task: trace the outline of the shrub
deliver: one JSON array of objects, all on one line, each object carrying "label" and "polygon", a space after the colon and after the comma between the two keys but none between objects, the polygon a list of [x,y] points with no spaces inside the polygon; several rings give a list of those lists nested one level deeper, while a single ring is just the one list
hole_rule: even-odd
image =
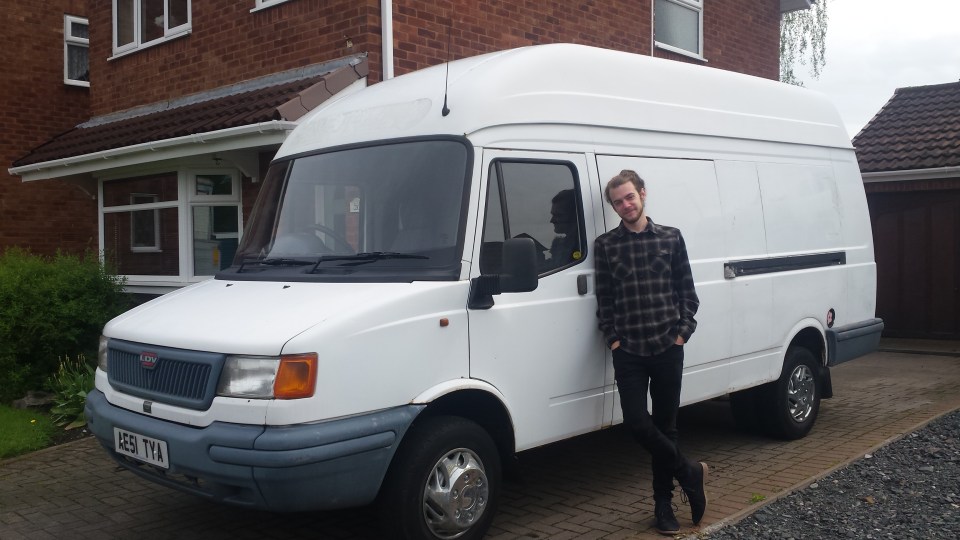
[{"label": "shrub", "polygon": [[84,426],[86,422],[84,414],[84,408],[86,396],[94,387],[95,369],[82,354],[72,361],[69,356],[61,359],[56,373],[48,382],[48,388],[54,393],[53,406],[50,411],[53,421],[58,425],[70,429]]},{"label": "shrub", "polygon": [[58,254],[51,258],[40,257],[18,248],[10,248],[0,255],[0,377],[4,377],[4,384],[0,386],[0,404],[22,396],[27,390],[39,389],[46,380],[58,370],[57,359],[61,355],[82,353],[91,358],[96,358],[99,336],[105,323],[126,309],[128,301],[123,291],[124,280],[108,272],[95,253],[82,256]]}]

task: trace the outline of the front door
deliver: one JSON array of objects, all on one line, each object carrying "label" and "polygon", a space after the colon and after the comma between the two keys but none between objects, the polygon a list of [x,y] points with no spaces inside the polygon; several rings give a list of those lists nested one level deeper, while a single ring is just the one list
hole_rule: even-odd
[{"label": "front door", "polygon": [[493,384],[504,396],[513,419],[518,451],[600,428],[604,414],[605,354],[595,316],[596,306],[594,283],[593,240],[596,234],[586,156],[577,154],[501,152],[488,150],[483,153],[482,195],[485,203],[470,277],[498,273],[502,242],[509,238],[532,238],[537,246],[538,286],[533,292],[496,295],[491,309],[470,309],[470,376]]}]

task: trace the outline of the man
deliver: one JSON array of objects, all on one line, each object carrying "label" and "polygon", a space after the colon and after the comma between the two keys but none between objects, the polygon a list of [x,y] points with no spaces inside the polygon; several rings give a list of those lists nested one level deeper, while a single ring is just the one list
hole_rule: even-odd
[{"label": "man", "polygon": [[551,223],[556,234],[549,249],[550,258],[545,264],[546,270],[558,268],[581,258],[579,228],[576,209],[576,197],[573,189],[566,189],[557,193],[551,200]]},{"label": "man", "polygon": [[[689,461],[679,452],[676,419],[679,406],[684,347],[696,328],[695,315],[699,305],[684,241],[679,229],[656,224],[647,216],[645,206],[646,194],[644,182],[633,170],[624,170],[609,181],[604,196],[621,218],[621,225],[596,239],[596,289],[599,325],[607,344],[613,352],[613,361],[625,424],[652,457],[656,528],[661,534],[674,535],[680,530],[672,506],[673,478],[677,479],[690,504],[693,523],[700,524],[707,502],[704,483],[708,468],[706,464]],[[652,400],[652,417],[647,408],[648,387]]]}]

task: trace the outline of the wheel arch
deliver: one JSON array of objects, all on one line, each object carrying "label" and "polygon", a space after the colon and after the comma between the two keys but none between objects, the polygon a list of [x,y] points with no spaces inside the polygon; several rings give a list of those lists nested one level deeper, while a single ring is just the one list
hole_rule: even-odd
[{"label": "wheel arch", "polygon": [[818,361],[819,367],[817,374],[821,384],[821,395],[823,399],[833,398],[832,387],[832,380],[829,368],[827,366],[827,348],[825,332],[818,322],[810,319],[807,324],[794,330],[792,337],[784,350],[783,359],[781,363],[781,375],[784,368],[786,355],[791,347],[802,347],[809,350]]},{"label": "wheel arch", "polygon": [[826,342],[822,328],[818,326],[807,325],[795,331],[788,345],[784,350],[784,359],[790,347],[799,346],[803,347],[811,351],[822,365],[826,365]]},{"label": "wheel arch", "polygon": [[476,423],[486,430],[496,444],[505,464],[515,452],[515,437],[512,419],[507,408],[501,399],[492,393],[478,388],[468,388],[444,394],[431,401],[417,417],[448,416],[456,416],[468,419]]}]

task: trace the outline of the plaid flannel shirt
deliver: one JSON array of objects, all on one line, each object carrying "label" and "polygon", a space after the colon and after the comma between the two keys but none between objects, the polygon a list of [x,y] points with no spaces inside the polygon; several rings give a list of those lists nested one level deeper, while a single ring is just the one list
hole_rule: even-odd
[{"label": "plaid flannel shirt", "polygon": [[595,244],[597,313],[600,329],[608,346],[619,339],[624,351],[637,356],[651,356],[661,353],[674,344],[677,336],[682,336],[687,342],[697,327],[695,316],[699,305],[684,240],[678,229],[655,224],[649,217],[647,227],[640,233],[631,232],[621,222],[620,226],[598,237]]}]

